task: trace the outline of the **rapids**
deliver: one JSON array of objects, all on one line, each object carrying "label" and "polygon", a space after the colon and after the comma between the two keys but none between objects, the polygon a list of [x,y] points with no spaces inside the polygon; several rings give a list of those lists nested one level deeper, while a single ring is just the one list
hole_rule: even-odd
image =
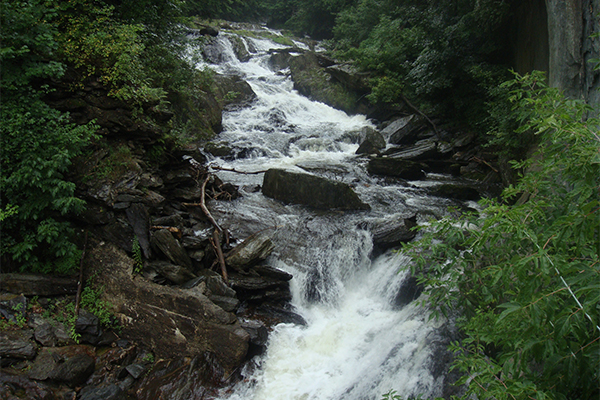
[{"label": "rapids", "polygon": [[351,133],[373,124],[362,115],[351,116],[324,104],[312,101],[295,92],[287,70],[274,70],[269,67],[270,49],[286,47],[268,39],[242,38],[251,58],[245,62],[238,61],[227,33],[223,32],[210,44],[221,55],[218,63],[203,62],[199,67],[209,66],[219,73],[238,75],[248,82],[258,97],[250,106],[231,109],[223,114],[223,131],[216,140],[225,142],[239,153],[239,157],[227,160],[208,156],[214,165],[249,172],[278,168],[309,172],[351,184],[360,197],[373,208],[368,212],[323,212],[296,205],[283,205],[253,189],[262,184],[262,174],[246,175],[223,171],[217,173],[222,179],[240,186],[244,196],[233,202],[213,202],[211,206],[221,225],[243,238],[260,229],[277,226],[276,250],[267,261],[269,265],[292,273],[293,307],[307,322],[307,326],[280,324],[271,332],[266,353],[252,360],[242,371],[243,381],[221,392],[220,398],[232,400],[327,399],[379,399],[392,389],[405,398],[420,395],[427,399],[444,394],[448,356],[445,349],[448,342],[449,322],[430,320],[428,310],[414,302],[402,307],[396,305],[396,296],[408,273],[400,270],[410,262],[406,255],[390,251],[374,256],[372,239],[369,232],[359,227],[361,222],[371,219],[414,215],[442,215],[450,201],[426,196],[419,187],[432,182],[412,182],[408,186],[384,181],[365,172],[365,159],[354,155],[358,146]]}]

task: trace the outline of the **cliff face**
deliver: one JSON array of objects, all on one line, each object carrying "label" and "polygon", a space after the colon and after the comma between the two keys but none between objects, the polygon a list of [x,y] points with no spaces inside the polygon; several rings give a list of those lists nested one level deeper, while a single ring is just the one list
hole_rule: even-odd
[{"label": "cliff face", "polygon": [[598,18],[600,11],[600,0],[529,0],[519,4],[515,12],[516,19],[512,25],[513,57],[513,66],[520,73],[528,72],[534,69],[547,71],[550,86],[562,89],[568,97],[584,100],[596,109],[600,107],[600,74],[594,70],[595,64],[589,61],[599,58],[600,39],[590,37],[595,33],[600,32],[600,24]]}]

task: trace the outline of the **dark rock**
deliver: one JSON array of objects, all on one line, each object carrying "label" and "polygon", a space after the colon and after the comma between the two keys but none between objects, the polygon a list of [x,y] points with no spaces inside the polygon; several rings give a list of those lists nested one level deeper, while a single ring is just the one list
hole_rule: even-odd
[{"label": "dark rock", "polygon": [[0,398],[8,400],[24,399],[45,400],[55,400],[55,397],[51,388],[48,387],[42,383],[33,381],[23,376],[13,375],[0,371]]},{"label": "dark rock", "polygon": [[140,364],[131,364],[125,368],[126,370],[133,378],[138,379],[146,372],[146,367]]},{"label": "dark rock", "polygon": [[303,326],[307,325],[306,320],[301,316],[293,311],[285,308],[269,305],[264,305],[259,307],[255,310],[255,314],[262,316],[273,322],[273,324],[282,323],[291,323]]},{"label": "dark rock", "polygon": [[287,203],[304,204],[318,209],[365,210],[369,210],[370,206],[362,202],[354,191],[345,183],[330,180],[313,175],[299,173],[275,169],[270,169],[265,173],[264,177],[262,190],[264,195]]},{"label": "dark rock", "polygon": [[365,94],[371,92],[367,81],[368,75],[367,73],[362,73],[354,67],[348,64],[336,64],[332,65],[326,66],[326,70],[336,81],[340,82],[343,86],[352,90],[360,94]]},{"label": "dark rock", "polygon": [[34,333],[35,340],[43,346],[48,347],[54,347],[58,344],[58,340],[55,334],[55,332],[53,327],[50,323],[46,322],[35,328]]},{"label": "dark rock", "polygon": [[80,335],[79,342],[94,344],[98,344],[98,343],[103,332],[100,326],[100,322],[98,318],[93,314],[89,312],[84,309],[79,310],[79,315],[75,323],[75,332]]},{"label": "dark rock", "polygon": [[112,384],[104,387],[93,387],[89,386],[82,389],[81,394],[79,398],[81,400],[126,400],[127,398],[126,394],[117,384]]},{"label": "dark rock", "polygon": [[160,249],[162,253],[170,259],[174,263],[182,266],[190,270],[192,269],[192,263],[189,257],[177,239],[174,238],[170,231],[163,228],[152,233],[151,242],[153,245]]},{"label": "dark rock", "polygon": [[34,359],[37,353],[37,348],[32,340],[33,336],[33,332],[28,329],[20,329],[22,330],[8,331],[0,331],[0,358],[4,363],[5,359]]},{"label": "dark rock", "polygon": [[412,145],[393,148],[384,153],[391,158],[397,158],[409,160],[424,160],[430,157],[437,158],[435,157],[440,157],[436,140],[432,139],[425,139],[420,141],[419,141]]},{"label": "dark rock", "polygon": [[237,59],[242,62],[246,62],[250,59],[250,55],[244,43],[243,39],[239,36],[235,35],[236,36],[227,36],[228,41],[231,43],[233,51]]},{"label": "dark rock", "polygon": [[369,127],[365,127],[361,135],[363,138],[358,149],[357,148],[356,154],[378,154],[382,149],[386,147],[386,143],[385,139],[382,134],[374,129]]},{"label": "dark rock", "polygon": [[233,297],[223,296],[208,294],[208,298],[215,304],[220,307],[225,311],[230,312],[235,312],[238,308],[241,302],[237,298]]},{"label": "dark rock", "polygon": [[453,198],[459,200],[479,200],[481,196],[480,192],[476,189],[472,187],[463,185],[456,184],[444,184],[437,186],[433,187],[430,191],[431,194],[436,196],[448,198]]},{"label": "dark rock", "polygon": [[152,400],[161,399],[178,400],[207,399],[215,397],[214,388],[223,386],[225,377],[230,375],[219,364],[219,359],[207,351],[192,358],[180,359],[176,362],[160,361],[141,381],[135,394],[137,400]]},{"label": "dark rock", "polygon": [[280,280],[268,277],[254,276],[243,275],[237,274],[232,274],[230,277],[230,283],[233,289],[237,292],[240,290],[245,291],[257,291],[267,289],[283,287],[287,287],[288,283]]},{"label": "dark rock", "polygon": [[261,276],[269,277],[283,281],[288,281],[292,279],[293,275],[279,269],[264,265],[257,265],[252,268],[252,270],[257,272]]},{"label": "dark rock", "polygon": [[279,71],[285,69],[289,67],[290,54],[286,51],[282,51],[280,52],[273,52],[269,58],[268,64],[270,69],[274,71]]},{"label": "dark rock", "polygon": [[88,200],[83,211],[77,215],[77,219],[82,221],[88,224],[95,225],[105,225],[109,223],[114,217],[113,213],[108,207],[101,205],[95,204]]},{"label": "dark rock", "polygon": [[313,52],[305,52],[304,54],[292,56],[289,60],[290,70],[295,89],[302,94],[314,100],[320,101],[338,109],[351,113],[357,112],[359,103],[358,101],[361,95],[353,91],[340,82],[332,79],[332,75],[323,68],[319,63],[319,57]]},{"label": "dark rock", "polygon": [[215,37],[219,35],[219,30],[215,27],[207,25],[201,25],[198,31],[200,35],[206,35],[210,36]]},{"label": "dark rock", "polygon": [[91,375],[94,371],[95,367],[95,359],[86,354],[77,354],[61,364],[49,374],[48,378],[56,381],[63,382],[70,386],[75,386],[83,384]]},{"label": "dark rock", "polygon": [[419,297],[423,290],[423,285],[419,284],[416,277],[410,276],[403,281],[399,289],[394,301],[394,305],[397,307],[402,307],[407,304],[408,304]]},{"label": "dark rock", "polygon": [[0,286],[3,291],[16,294],[22,294],[26,296],[50,296],[69,295],[76,294],[77,290],[77,277],[59,277],[47,275],[19,274],[0,274]]},{"label": "dark rock", "polygon": [[235,290],[232,289],[225,283],[220,275],[210,275],[205,277],[204,283],[206,283],[206,287],[210,294],[228,297],[235,297],[236,295]]},{"label": "dark rock", "polygon": [[256,320],[251,320],[247,321],[241,321],[242,327],[249,333],[250,337],[250,345],[248,355],[248,359],[257,355],[263,354],[266,349],[266,345],[268,338],[268,332],[267,328],[263,322]]},{"label": "dark rock", "polygon": [[27,298],[23,295],[15,294],[0,294],[0,316],[6,318],[9,322],[17,323],[26,319],[27,302]]},{"label": "dark rock", "polygon": [[146,267],[155,271],[161,276],[173,283],[180,285],[185,283],[191,280],[196,278],[196,275],[194,274],[188,269],[179,265],[175,265],[168,262],[162,261],[153,261],[147,264],[149,265]]},{"label": "dark rock", "polygon": [[369,229],[373,236],[373,244],[381,249],[385,249],[400,245],[401,243],[411,241],[416,235],[416,231],[411,229],[417,226],[416,215],[409,218],[399,217],[371,221],[361,224],[361,227]]},{"label": "dark rock", "polygon": [[225,143],[219,143],[209,142],[204,145],[204,150],[208,153],[216,157],[221,157],[227,159],[231,159],[234,155],[234,151],[230,146]]},{"label": "dark rock", "polygon": [[266,345],[268,338],[268,331],[264,323],[260,321],[256,320],[251,320],[247,321],[241,321],[241,325],[249,334],[251,343],[260,346]]},{"label": "dark rock", "polygon": [[95,228],[94,233],[103,240],[117,244],[122,249],[128,252],[131,252],[132,248],[134,234],[133,229],[126,219],[123,217],[118,216],[108,224]]},{"label": "dark rock", "polygon": [[292,297],[289,286],[289,282],[273,278],[268,277],[244,275],[232,273],[229,280],[232,287],[236,292],[239,299],[243,301],[260,304],[266,302],[285,302],[290,301]]},{"label": "dark rock", "polygon": [[131,207],[127,208],[126,215],[138,240],[139,245],[145,258],[147,259],[151,258],[149,233],[150,229],[149,215],[148,211],[144,205],[135,202]]},{"label": "dark rock", "polygon": [[274,249],[274,245],[272,241],[273,231],[267,230],[254,234],[247,238],[240,244],[227,254],[225,260],[227,265],[236,269],[241,270],[247,269],[252,265],[267,258]]},{"label": "dark rock", "polygon": [[181,242],[184,248],[189,249],[196,250],[200,249],[204,250],[209,243],[209,237],[195,236],[183,236],[182,240]]},{"label": "dark rock", "polygon": [[256,94],[248,83],[238,76],[215,75],[215,82],[219,90],[219,98],[224,106],[239,105],[247,105],[256,99]]},{"label": "dark rock", "polygon": [[426,175],[424,171],[428,169],[427,165],[423,163],[388,157],[375,157],[370,160],[367,166],[367,169],[370,174],[376,174],[396,177],[407,180],[419,180],[425,178]]},{"label": "dark rock", "polygon": [[184,220],[180,213],[167,216],[161,217],[156,217],[152,219],[153,225],[157,226],[161,226],[176,227],[183,230],[184,224]]},{"label": "dark rock", "polygon": [[386,138],[389,143],[394,144],[410,144],[416,137],[419,133],[427,128],[427,126],[423,118],[413,115],[401,118],[394,121],[381,131],[382,135]]}]

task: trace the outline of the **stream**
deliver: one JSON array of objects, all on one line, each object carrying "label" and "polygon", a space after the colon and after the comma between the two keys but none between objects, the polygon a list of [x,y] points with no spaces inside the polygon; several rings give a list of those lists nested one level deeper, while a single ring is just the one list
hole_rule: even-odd
[{"label": "stream", "polygon": [[199,67],[209,67],[220,73],[240,76],[250,84],[258,98],[248,106],[230,109],[223,114],[223,131],[216,140],[226,142],[238,155],[228,159],[209,156],[210,164],[239,171],[253,172],[276,168],[314,174],[350,184],[362,200],[371,206],[371,211],[317,211],[301,205],[286,205],[265,196],[256,188],[262,184],[263,174],[247,175],[220,170],[218,174],[221,179],[239,186],[243,197],[232,202],[213,202],[210,206],[220,224],[242,239],[259,230],[275,227],[276,250],[267,260],[267,264],[293,274],[291,286],[295,311],[307,321],[307,325],[278,324],[270,334],[266,353],[253,359],[242,371],[243,380],[220,394],[220,399],[301,399],[312,400],[341,399],[380,399],[392,389],[404,398],[421,395],[426,398],[445,395],[450,322],[429,320],[429,312],[415,301],[403,306],[398,305],[399,290],[409,273],[401,269],[411,261],[406,255],[392,251],[375,254],[371,234],[360,225],[365,221],[417,215],[420,223],[445,213],[452,201],[426,195],[423,187],[435,184],[444,177],[431,175],[424,181],[403,184],[367,174],[365,167],[368,158],[355,155],[358,144],[353,133],[373,123],[361,115],[352,116],[321,103],[312,101],[295,92],[288,71],[270,68],[270,50],[286,47],[266,38],[242,38],[251,58],[243,63],[236,56],[227,32],[222,32],[211,44],[221,56],[217,63],[203,62]]}]

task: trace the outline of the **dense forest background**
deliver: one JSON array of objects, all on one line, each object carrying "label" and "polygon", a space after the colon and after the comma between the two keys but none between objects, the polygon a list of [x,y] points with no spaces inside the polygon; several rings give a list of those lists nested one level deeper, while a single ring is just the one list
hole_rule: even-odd
[{"label": "dense forest background", "polygon": [[[414,269],[440,312],[459,312],[463,341],[454,345],[458,356],[456,365],[464,374],[469,393],[482,398],[513,399],[594,399],[600,394],[600,327],[599,192],[600,166],[598,121],[588,117],[591,108],[582,102],[564,98],[558,90],[547,87],[545,75],[536,73],[522,77],[511,74],[507,28],[519,2],[506,0],[415,1],[411,0],[193,0],[183,1],[161,0],[3,0],[1,14],[2,38],[1,63],[2,162],[0,218],[2,225],[2,271],[69,273],[76,267],[82,250],[66,217],[83,209],[84,201],[77,197],[71,166],[93,148],[103,145],[103,132],[93,119],[82,124],[51,104],[56,91],[75,91],[93,85],[105,89],[108,97],[128,104],[137,120],[151,125],[150,113],[168,112],[174,98],[212,91],[210,71],[196,71],[185,56],[185,29],[218,19],[258,22],[323,41],[332,56],[350,63],[370,75],[370,102],[391,106],[408,98],[428,115],[478,133],[491,147],[512,161],[523,176],[506,189],[503,198],[487,202],[486,217],[466,214],[464,225],[439,220],[423,241],[412,246],[420,263]],[[181,144],[188,125],[177,123],[160,127],[159,145],[149,149],[158,154]]]}]

